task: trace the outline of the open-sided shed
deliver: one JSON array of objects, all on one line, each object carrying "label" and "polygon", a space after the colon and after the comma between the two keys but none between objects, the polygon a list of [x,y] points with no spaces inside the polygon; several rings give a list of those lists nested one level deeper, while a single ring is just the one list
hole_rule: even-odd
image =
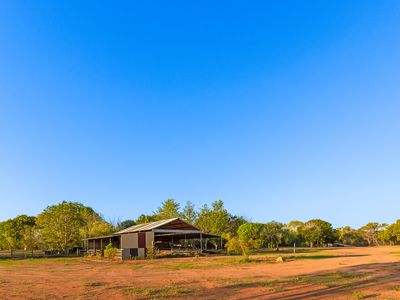
[{"label": "open-sided shed", "polygon": [[[90,238],[86,240],[86,246],[87,250],[95,253],[103,250],[110,241],[120,250],[122,259],[127,259],[133,257],[146,257],[146,249],[153,247],[157,250],[192,251],[202,251],[211,246],[215,249],[222,247],[222,240],[220,236],[213,234],[205,233],[191,224],[180,218],[173,218],[149,223],[135,225],[117,232],[111,236],[103,237]],[[215,241],[212,245],[207,242],[211,239]],[[220,242],[216,243],[217,239]]]}]

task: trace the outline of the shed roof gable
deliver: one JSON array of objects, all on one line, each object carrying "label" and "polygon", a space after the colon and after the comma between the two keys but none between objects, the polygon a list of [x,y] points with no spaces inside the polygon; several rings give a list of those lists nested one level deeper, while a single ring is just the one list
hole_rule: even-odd
[{"label": "shed roof gable", "polygon": [[132,226],[117,232],[115,233],[118,234],[131,233],[135,232],[144,231],[149,231],[155,229],[163,229],[186,230],[191,230],[200,231],[198,228],[192,225],[184,220],[180,218],[173,218],[171,219],[161,220],[153,222],[135,225]]}]

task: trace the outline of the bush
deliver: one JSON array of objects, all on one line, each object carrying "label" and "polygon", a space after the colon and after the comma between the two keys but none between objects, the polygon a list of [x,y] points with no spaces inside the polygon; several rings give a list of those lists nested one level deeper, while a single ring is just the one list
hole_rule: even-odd
[{"label": "bush", "polygon": [[104,251],[104,257],[111,259],[113,259],[115,256],[118,250],[116,247],[115,248],[111,242],[106,246],[106,247]]},{"label": "bush", "polygon": [[146,250],[146,257],[149,259],[154,259],[156,256],[156,250],[154,246],[150,246],[152,247],[148,247]]},{"label": "bush", "polygon": [[353,294],[353,298],[358,299],[364,299],[365,297],[363,293],[359,291],[355,291]]}]

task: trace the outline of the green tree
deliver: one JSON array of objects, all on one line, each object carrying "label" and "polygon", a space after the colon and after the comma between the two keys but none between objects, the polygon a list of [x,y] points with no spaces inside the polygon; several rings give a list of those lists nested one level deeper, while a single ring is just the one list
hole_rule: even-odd
[{"label": "green tree", "polygon": [[224,246],[230,251],[241,252],[245,260],[247,260],[249,256],[250,250],[257,249],[261,246],[262,242],[261,238],[260,238],[263,227],[263,225],[258,223],[245,223],[240,226],[237,233],[237,236],[233,236],[229,233],[225,235],[228,241]]},{"label": "green tree", "polygon": [[47,207],[42,213],[38,215],[36,224],[39,228],[41,238],[47,249],[60,251],[67,253],[75,247],[81,246],[81,239],[94,236],[105,235],[112,232],[112,226],[106,222],[92,209],[80,203],[63,201],[62,203]]},{"label": "green tree", "polygon": [[212,212],[208,206],[207,204],[206,204],[201,207],[197,218],[195,222],[195,226],[196,226],[205,232],[210,233],[212,229],[212,225],[211,225],[210,221],[212,218]]},{"label": "green tree", "polygon": [[193,203],[189,201],[187,201],[182,211],[182,215],[183,219],[184,219],[191,224],[194,224],[196,220],[197,216],[197,211],[196,213],[195,207]]},{"label": "green tree", "polygon": [[238,230],[240,226],[246,223],[247,223],[247,221],[244,217],[240,216],[233,215],[229,214],[229,221],[227,231],[227,233],[229,233],[232,235],[236,235]]},{"label": "green tree", "polygon": [[180,210],[180,204],[173,199],[166,199],[162,204],[157,210],[154,214],[155,215],[161,220],[174,218],[181,217]]},{"label": "green tree", "polygon": [[127,219],[129,220],[125,220],[121,222],[118,222],[117,227],[117,231],[119,231],[130,227],[136,225],[136,222],[133,220]]},{"label": "green tree", "polygon": [[33,251],[40,248],[41,246],[41,242],[40,235],[39,231],[36,226],[25,226],[23,233],[22,240],[22,244],[24,249],[32,252],[32,256],[33,255]]},{"label": "green tree", "polygon": [[147,223],[154,222],[159,220],[158,216],[154,215],[148,215],[142,214],[136,219],[135,223],[138,224],[142,224]]},{"label": "green tree", "polygon": [[208,233],[221,234],[229,232],[230,215],[229,215],[228,211],[224,208],[224,204],[222,200],[217,200],[212,203],[211,210],[206,204],[201,208],[195,223],[195,225],[203,231]]},{"label": "green tree", "polygon": [[97,213],[90,207],[86,207],[82,205],[82,206],[79,210],[79,214],[82,221],[82,225],[80,228],[80,236],[83,238],[95,237],[108,235],[114,232],[115,228],[111,224],[107,222]]},{"label": "green tree", "polygon": [[334,241],[334,234],[333,229],[331,224],[325,221],[319,219],[315,219],[309,221],[305,223],[299,228],[299,232],[309,246],[312,247],[316,244],[323,245]]},{"label": "green tree", "polygon": [[363,237],[367,242],[369,246],[378,245],[379,245],[379,240],[378,235],[379,231],[383,230],[385,224],[381,224],[376,222],[370,222],[359,229]]},{"label": "green tree", "polygon": [[105,248],[104,253],[104,257],[111,259],[114,259],[115,256],[118,251],[118,249],[110,242]]},{"label": "green tree", "polygon": [[303,245],[304,241],[300,233],[299,234],[299,230],[303,225],[304,223],[300,221],[296,220],[293,220],[286,225],[287,232],[286,243],[288,245],[293,245],[295,242],[297,246]]},{"label": "green tree", "polygon": [[338,240],[342,243],[346,245],[360,246],[365,244],[365,239],[364,241],[363,237],[359,231],[351,228],[350,226],[344,226],[346,227],[339,228],[336,230],[338,238]]},{"label": "green tree", "polygon": [[9,250],[20,249],[24,247],[24,236],[26,229],[35,226],[35,217],[24,215],[20,215],[13,219],[10,219],[0,223],[0,248]]},{"label": "green tree", "polygon": [[388,229],[390,230],[390,240],[394,242],[395,243],[399,243],[400,241],[400,220],[397,220],[394,224],[390,225]]},{"label": "green tree", "polygon": [[283,223],[275,222],[277,221],[273,221],[267,223],[263,225],[262,232],[261,236],[264,243],[266,245],[269,247],[275,247],[279,252],[279,247],[285,240],[288,235],[288,231]]},{"label": "green tree", "polygon": [[400,241],[400,220],[397,220],[396,222],[390,225],[386,226],[381,230],[377,232],[378,238],[382,243],[394,245],[394,244],[398,244]]},{"label": "green tree", "polygon": [[18,242],[17,233],[14,229],[12,220],[11,219],[0,223],[0,245],[1,249],[8,250],[12,251],[18,247]]},{"label": "green tree", "polygon": [[89,225],[87,225],[80,229],[81,237],[85,238],[92,237],[106,236],[111,234],[116,231],[114,227],[109,223],[103,220],[99,220],[95,221],[91,221]]}]

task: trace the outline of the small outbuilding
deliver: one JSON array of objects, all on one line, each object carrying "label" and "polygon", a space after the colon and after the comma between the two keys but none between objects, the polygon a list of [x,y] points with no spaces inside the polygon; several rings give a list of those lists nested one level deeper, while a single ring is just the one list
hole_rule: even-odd
[{"label": "small outbuilding", "polygon": [[117,232],[111,235],[107,236],[91,238],[85,240],[85,247],[87,252],[96,255],[99,251],[103,252],[105,247],[111,242],[115,248],[120,249],[119,253],[122,259],[128,259],[134,257],[144,258],[146,255],[146,249],[153,248],[157,252],[163,251],[180,252],[201,252],[209,249],[215,250],[222,249],[222,238],[218,235],[205,233],[191,224],[180,218],[174,218],[148,223],[135,225]]}]

